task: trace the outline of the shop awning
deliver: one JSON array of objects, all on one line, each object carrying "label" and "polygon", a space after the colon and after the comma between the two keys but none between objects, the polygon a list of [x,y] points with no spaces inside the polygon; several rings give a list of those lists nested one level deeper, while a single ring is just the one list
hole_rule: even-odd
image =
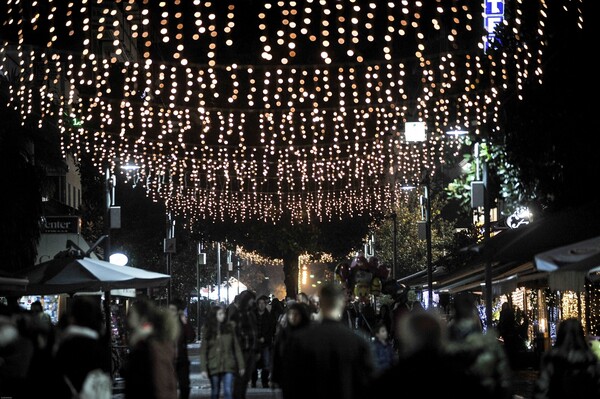
[{"label": "shop awning", "polygon": [[[547,273],[537,272],[532,262],[526,262],[525,263],[498,265],[492,272],[492,291],[494,296],[501,295],[511,292],[521,286],[526,286],[536,281],[544,281],[547,277]],[[458,279],[446,285],[442,281],[439,286],[444,286],[443,290],[453,293],[465,291],[484,291],[485,287],[485,268],[481,267],[478,272],[464,279]]]},{"label": "shop awning", "polygon": [[[428,270],[424,268],[424,270],[419,271],[410,275],[397,279],[396,282],[400,284],[408,285],[408,286],[412,285],[416,283],[422,283],[423,278],[427,278],[427,274]],[[434,273],[437,268],[434,268],[433,271]]]},{"label": "shop awning", "polygon": [[580,292],[585,290],[585,279],[594,280],[600,279],[600,236],[581,241],[535,255],[535,264],[537,269],[542,271],[549,272],[548,282],[551,289],[562,291],[568,290]]},{"label": "shop awning", "polygon": [[593,201],[581,207],[567,210],[558,213],[550,214],[529,224],[516,229],[502,231],[489,239],[465,249],[477,253],[481,259],[500,263],[533,261],[535,255],[559,247],[600,236],[600,201]]},{"label": "shop awning", "polygon": [[29,280],[24,294],[72,294],[84,292],[107,291],[115,289],[140,288],[157,287],[166,285],[171,276],[134,267],[117,265],[97,259],[67,256],[53,259],[28,268],[21,271],[19,277]]},{"label": "shop awning", "polygon": [[27,279],[7,277],[3,276],[0,276],[0,296],[4,295],[11,295],[18,294],[25,291],[29,281]]}]

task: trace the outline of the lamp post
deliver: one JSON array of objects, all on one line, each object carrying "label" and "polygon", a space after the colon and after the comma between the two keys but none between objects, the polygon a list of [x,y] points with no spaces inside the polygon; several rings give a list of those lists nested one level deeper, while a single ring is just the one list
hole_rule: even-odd
[{"label": "lamp post", "polygon": [[[111,249],[111,240],[110,233],[112,227],[119,228],[120,226],[120,214],[115,211],[114,218],[113,217],[112,209],[114,205],[116,181],[116,176],[111,171],[110,166],[107,166],[105,172],[105,196],[103,248],[104,252],[103,257],[105,261],[109,262]],[[112,331],[111,308],[110,304],[111,300],[111,294],[110,290],[105,290],[104,295],[105,331],[109,352],[112,348]]]},{"label": "lamp post", "polygon": [[430,182],[429,173],[423,178],[424,190],[425,212],[425,233],[427,253],[427,274],[428,296],[428,308],[432,307],[433,303],[433,276],[432,253],[432,244],[431,221],[431,207]]},{"label": "lamp post", "polygon": [[[433,303],[433,275],[432,252],[431,214],[431,186],[429,173],[425,172],[419,184],[423,186],[424,191],[424,195],[422,196],[421,205],[422,218],[424,219],[425,232],[424,237],[426,241],[426,261],[428,296],[428,307],[431,307]],[[400,187],[404,190],[411,190],[416,188],[416,185],[411,183],[405,183]],[[394,217],[394,241],[396,238],[396,221]],[[422,230],[419,229],[419,235],[421,239],[423,236]],[[419,224],[422,226],[423,221]]]},{"label": "lamp post", "polygon": [[196,279],[197,301],[196,311],[197,333],[197,337],[200,338],[201,331],[200,320],[200,306],[201,302],[200,297],[201,299],[200,290],[201,290],[200,283],[200,265],[206,265],[206,255],[203,251],[203,245],[200,241],[198,244],[198,258],[196,264]]},{"label": "lamp post", "polygon": [[240,275],[241,267],[240,260],[238,257],[237,264],[237,268],[236,266],[237,274],[237,293],[239,296],[240,290]]},{"label": "lamp post", "polygon": [[220,305],[221,299],[221,248],[221,242],[218,242],[217,245],[217,299],[218,297],[217,301]]},{"label": "lamp post", "polygon": [[[111,208],[114,204],[114,192],[116,184],[116,177],[112,174],[109,166],[107,166],[105,173],[105,200],[104,241],[103,246],[104,254],[103,259],[108,262],[109,260],[111,249],[111,240],[110,236],[111,226],[114,221],[111,218]],[[112,330],[111,309],[110,305],[111,299],[111,294],[110,290],[105,290],[104,295],[105,331],[106,337],[108,343],[109,351],[112,346]]]},{"label": "lamp post", "polygon": [[[471,202],[472,208],[478,208],[483,205],[484,221],[484,241],[489,240],[491,235],[490,204],[488,181],[488,167],[487,162],[481,162],[480,143],[475,143],[474,147],[475,169],[476,174],[475,179],[471,184]],[[484,293],[486,322],[488,332],[493,326],[492,318],[493,314],[492,303],[493,299],[492,286],[492,256],[491,254],[485,258],[484,286],[485,285]],[[482,173],[480,177],[480,168]]]},{"label": "lamp post", "polygon": [[392,277],[395,281],[396,276],[397,260],[397,237],[398,233],[397,226],[397,215],[395,211],[391,213],[390,217],[392,218],[393,224],[393,258]]},{"label": "lamp post", "polygon": [[[492,286],[492,264],[491,257],[486,258],[485,271],[485,292],[486,314],[486,325],[489,331],[493,326],[492,319],[493,315],[492,304],[493,299]],[[488,188],[488,170],[487,163],[483,163],[482,167],[483,175],[484,197],[483,195],[484,213],[484,240],[489,240],[491,235],[490,228],[491,228],[490,211],[490,204]]]},{"label": "lamp post", "polygon": [[[167,212],[166,219],[166,237],[164,246],[164,250],[166,257],[166,264],[167,274],[171,277],[172,271],[172,255],[175,251],[175,221],[172,217],[171,212]],[[169,278],[167,286],[167,304],[171,303],[172,299],[172,280],[173,279]]]},{"label": "lamp post", "polygon": [[104,231],[105,237],[103,245],[104,253],[104,260],[109,262],[109,258],[111,249],[110,235],[111,225],[112,222],[110,217],[111,207],[114,203],[114,198],[115,176],[111,172],[110,167],[107,167],[105,173],[105,194],[104,225]]}]

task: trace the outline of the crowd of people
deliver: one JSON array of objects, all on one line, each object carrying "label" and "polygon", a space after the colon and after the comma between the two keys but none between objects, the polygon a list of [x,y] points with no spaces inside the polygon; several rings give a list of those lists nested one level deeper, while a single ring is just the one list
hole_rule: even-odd
[{"label": "crowd of people", "polygon": [[121,367],[117,371],[112,361],[111,342],[107,334],[100,296],[88,295],[76,295],[68,299],[66,310],[54,326],[39,304],[34,302],[29,311],[20,306],[17,297],[9,297],[6,304],[0,304],[0,397],[15,399],[29,399],[47,397],[66,399],[81,397],[96,391],[94,398],[111,398],[114,377],[117,373],[125,379],[125,398],[164,399],[187,399],[190,395],[190,363],[186,345],[196,340],[195,330],[189,325],[183,312],[185,303],[177,298],[165,308],[146,297],[136,298],[129,308],[127,316],[128,350]]},{"label": "crowd of people", "polygon": [[[513,397],[514,360],[512,349],[501,336],[509,336],[502,324],[490,331],[484,331],[473,294],[465,293],[454,296],[450,318],[444,317],[436,310],[423,308],[409,288],[400,293],[397,302],[380,306],[377,312],[367,304],[355,302],[344,283],[332,282],[322,285],[318,295],[310,297],[304,293],[282,300],[247,290],[240,292],[231,304],[212,304],[197,338],[185,315],[185,302],[175,299],[165,309],[146,297],[136,298],[129,308],[127,318],[129,351],[119,372],[125,381],[125,399],[188,399],[190,395],[190,364],[186,345],[199,338],[201,374],[211,382],[211,398],[245,399],[249,388],[259,386],[272,389],[286,399],[347,399],[388,396],[390,392],[441,394],[449,397],[509,399]],[[114,374],[108,354],[100,300],[92,296],[72,297],[67,312],[55,327],[36,304],[27,312],[13,300],[0,308],[0,395],[16,399],[44,397],[49,391],[57,398],[70,398],[83,389],[87,374],[94,369]],[[566,319],[559,324],[556,345],[543,355],[532,398],[600,398],[600,360],[592,350],[579,319]],[[510,311],[505,307],[503,323],[511,319]]]},{"label": "crowd of people", "polygon": [[[229,377],[212,380],[213,398],[218,398],[223,383],[225,398],[245,398],[247,389],[260,383],[277,391],[286,399],[309,398],[346,399],[388,396],[390,392],[404,392],[408,394],[423,392],[461,398],[513,398],[515,373],[514,347],[506,344],[504,325],[486,332],[479,315],[476,296],[469,293],[455,295],[450,316],[445,317],[436,310],[424,308],[409,287],[399,292],[395,302],[380,306],[376,312],[368,304],[357,302],[345,285],[334,282],[323,285],[318,295],[309,296],[301,292],[295,297],[281,301],[263,296],[257,298],[251,291],[245,291],[226,309],[222,309],[223,323],[230,323],[226,331],[235,331],[227,350],[220,352],[225,359],[238,359],[234,367],[214,374],[229,373]],[[542,357],[539,379],[535,383],[534,398],[598,398],[600,394],[600,361],[589,347],[580,322],[569,318],[560,324],[556,347]],[[202,341],[201,352],[210,351],[212,341],[208,338]],[[502,321],[507,324],[511,315],[503,314]],[[570,383],[578,383],[577,390],[569,390]]]}]

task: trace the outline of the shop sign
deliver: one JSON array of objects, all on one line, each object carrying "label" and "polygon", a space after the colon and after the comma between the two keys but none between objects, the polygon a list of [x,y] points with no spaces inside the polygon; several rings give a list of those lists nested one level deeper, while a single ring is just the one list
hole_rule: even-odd
[{"label": "shop sign", "polygon": [[67,234],[65,233],[79,234],[81,225],[80,218],[77,216],[45,216],[42,227],[42,233],[51,234]]},{"label": "shop sign", "polygon": [[484,49],[486,52],[495,38],[495,32],[496,26],[502,23],[504,19],[504,0],[484,0],[484,27],[487,33],[484,39]]}]

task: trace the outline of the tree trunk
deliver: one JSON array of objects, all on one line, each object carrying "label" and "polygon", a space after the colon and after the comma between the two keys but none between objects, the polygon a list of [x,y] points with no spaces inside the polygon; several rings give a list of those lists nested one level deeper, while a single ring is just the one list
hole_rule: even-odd
[{"label": "tree trunk", "polygon": [[285,256],[283,260],[284,282],[286,290],[286,296],[295,299],[298,292],[298,272],[299,274],[298,255]]}]

